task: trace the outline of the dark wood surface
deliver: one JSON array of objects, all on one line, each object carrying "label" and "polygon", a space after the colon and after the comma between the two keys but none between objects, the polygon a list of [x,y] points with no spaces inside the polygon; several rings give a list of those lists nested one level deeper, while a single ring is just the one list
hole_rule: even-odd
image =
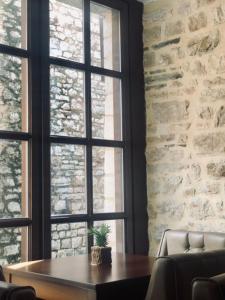
[{"label": "dark wood surface", "polygon": [[[95,299],[106,299],[106,294],[108,300],[113,294],[117,295],[117,299],[120,299],[119,295],[125,294],[135,286],[136,291],[138,287],[142,288],[144,296],[149,281],[154,260],[154,258],[146,256],[119,254],[112,254],[112,264],[106,265],[92,266],[90,263],[90,256],[86,255],[82,255],[74,257],[69,257],[36,261],[5,267],[4,272],[8,280],[16,283],[21,278],[26,279],[20,283],[25,283],[27,278],[27,284],[33,285],[37,290],[39,286],[34,286],[35,281],[41,283],[46,284],[46,282],[60,286],[68,286],[78,289],[93,291],[97,295]],[[134,297],[129,299],[142,299],[142,297],[138,298]],[[13,281],[13,277],[17,279],[17,281]],[[141,289],[137,292],[140,293]]]}]

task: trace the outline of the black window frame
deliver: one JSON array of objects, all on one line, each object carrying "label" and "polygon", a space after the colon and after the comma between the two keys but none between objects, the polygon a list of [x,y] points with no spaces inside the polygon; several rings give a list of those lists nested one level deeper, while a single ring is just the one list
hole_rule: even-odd
[{"label": "black window frame", "polygon": [[[84,63],[78,63],[63,59],[50,57],[49,52],[49,0],[27,0],[27,11],[28,45],[27,50],[20,49],[0,44],[0,53],[10,54],[28,59],[29,113],[29,133],[0,131],[0,139],[14,139],[29,141],[29,201],[31,205],[30,217],[18,219],[0,219],[0,227],[14,227],[29,226],[29,259],[51,258],[51,225],[60,223],[87,222],[88,226],[92,226],[94,221],[103,220],[125,220],[125,252],[147,254],[148,250],[146,178],[146,166],[144,153],[145,147],[145,115],[144,92],[143,65],[142,22],[143,5],[135,0],[97,0],[93,2],[117,9],[121,12],[121,72],[91,66],[90,47],[90,0],[84,0],[84,42],[85,48]],[[87,214],[59,216],[51,217],[50,172],[50,147],[51,143],[86,145],[87,177]],[[50,65],[67,67],[85,72],[85,98],[87,127],[86,137],[81,138],[50,135],[50,91],[49,77]],[[93,214],[92,169],[92,146],[117,147],[124,150],[124,212]],[[122,79],[122,107],[123,141],[114,141],[92,138],[91,119],[91,73]],[[92,238],[88,237],[88,244],[89,251],[93,242]]]}]

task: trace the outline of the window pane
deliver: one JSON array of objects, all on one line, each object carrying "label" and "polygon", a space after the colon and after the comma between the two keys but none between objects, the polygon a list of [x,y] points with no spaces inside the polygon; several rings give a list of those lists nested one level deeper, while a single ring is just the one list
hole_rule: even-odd
[{"label": "window pane", "polygon": [[0,54],[0,130],[19,131],[27,131],[27,68],[27,60],[23,59],[17,57]]},{"label": "window pane", "polygon": [[27,230],[26,226],[21,228],[0,228],[0,265],[5,265],[17,263],[21,262],[29,260],[28,259],[28,239]]},{"label": "window pane", "polygon": [[122,113],[121,102],[121,80],[101,75],[92,74],[92,86],[91,90],[92,104],[92,132],[93,138],[107,139],[114,140],[121,140],[122,136],[122,130],[121,117]]},{"label": "window pane", "polygon": [[109,220],[105,221],[98,221],[94,222],[94,226],[99,226],[104,223],[105,224],[109,225],[110,227],[111,232],[109,233],[108,238],[109,243],[108,246],[112,247],[112,252],[125,252],[124,247],[124,221],[122,220]]},{"label": "window pane", "polygon": [[21,48],[26,48],[26,28],[27,18],[26,14],[27,8],[26,9],[27,4],[27,0],[0,0],[0,43],[15,47]]},{"label": "window pane", "polygon": [[86,223],[70,223],[66,224],[53,224],[52,227],[52,242],[51,240],[52,248],[52,258],[70,256],[78,255],[87,253],[87,227]]},{"label": "window pane", "polygon": [[93,2],[91,4],[91,59],[92,65],[108,69],[112,69],[120,72],[120,12],[117,10],[97,4]]},{"label": "window pane", "polygon": [[51,108],[51,134],[54,135],[70,136],[83,137],[85,134],[85,111],[84,88],[84,73],[79,71],[62,67],[51,66],[50,71],[50,84],[51,92],[50,90]]},{"label": "window pane", "polygon": [[0,218],[15,218],[26,217],[28,213],[27,200],[28,196],[27,189],[27,142],[0,140]]},{"label": "window pane", "polygon": [[112,212],[119,212],[123,211],[123,166],[123,158],[122,149],[106,147],[93,147],[93,191],[94,211],[95,213]]},{"label": "window pane", "polygon": [[83,32],[83,0],[50,0],[50,55],[56,57],[72,60],[78,62],[83,62],[84,45]]},{"label": "window pane", "polygon": [[73,214],[81,214],[86,213],[86,181],[85,177],[86,175],[85,150],[85,146],[72,145],[54,144],[51,148],[51,209],[52,215]]}]

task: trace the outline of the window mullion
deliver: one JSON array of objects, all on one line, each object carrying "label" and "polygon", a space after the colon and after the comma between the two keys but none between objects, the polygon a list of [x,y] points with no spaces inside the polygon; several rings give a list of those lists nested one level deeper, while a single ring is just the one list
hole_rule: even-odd
[{"label": "window mullion", "polygon": [[41,33],[41,48],[40,50],[42,59],[41,64],[41,85],[42,117],[42,121],[43,127],[42,134],[43,164],[43,168],[42,205],[43,239],[43,258],[51,258],[51,210],[50,187],[50,145],[50,96],[49,89],[50,91],[49,74],[50,65],[49,56],[49,0],[41,0],[41,11],[40,15]]},{"label": "window mullion", "polygon": [[[86,109],[86,137],[88,141],[92,141],[92,129],[91,106],[91,74],[89,70],[90,69],[91,59],[90,33],[90,1],[84,1],[84,43],[85,61],[85,65],[87,69],[85,75],[85,87]],[[92,167],[92,145],[88,144],[86,148],[86,170],[87,174],[86,185],[87,210],[88,216],[90,220],[93,213],[93,190]],[[89,252],[93,241],[92,237],[88,237],[88,248]],[[89,228],[94,225],[92,221],[88,221],[87,225]]]},{"label": "window mullion", "polygon": [[41,37],[39,33],[40,9],[40,2],[28,0],[28,53],[29,51],[28,72],[28,99],[29,133],[32,135],[29,143],[29,185],[29,199],[31,206],[30,212],[32,219],[32,225],[29,231],[29,259],[38,259],[42,258],[42,228],[41,219],[42,211],[41,213],[42,181],[42,145],[41,141],[42,127],[41,116],[42,112],[41,97],[41,80],[40,57],[40,51]]}]

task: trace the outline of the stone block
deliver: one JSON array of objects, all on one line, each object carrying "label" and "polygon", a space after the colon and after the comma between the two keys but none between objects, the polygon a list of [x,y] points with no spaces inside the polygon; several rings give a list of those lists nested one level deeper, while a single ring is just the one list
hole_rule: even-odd
[{"label": "stone block", "polygon": [[174,194],[179,188],[183,181],[183,177],[181,176],[170,176],[170,177],[163,180],[162,189],[162,191],[160,192],[167,194]]},{"label": "stone block", "polygon": [[189,101],[181,101],[183,102],[175,101],[169,101],[171,102],[158,103],[154,103],[152,104],[153,116],[154,122],[159,123],[168,123],[182,121],[187,119],[189,115]]},{"label": "stone block", "polygon": [[54,251],[57,250],[55,251],[60,250],[60,240],[52,240],[51,243],[51,247],[52,251]]},{"label": "stone block", "polygon": [[60,200],[55,203],[54,208],[55,212],[60,212],[66,210],[66,201],[62,200]]},{"label": "stone block", "polygon": [[221,106],[218,111],[216,115],[216,124],[215,122],[216,127],[221,127],[225,125],[225,107],[223,106]]},{"label": "stone block", "polygon": [[217,163],[212,162],[207,164],[207,174],[214,177],[225,177],[225,161],[221,161]]},{"label": "stone block", "polygon": [[224,153],[225,151],[225,132],[216,132],[214,133],[202,134],[195,137],[194,140],[194,146],[198,153],[206,154],[219,153]]},{"label": "stone block", "polygon": [[64,249],[70,249],[72,245],[71,239],[69,238],[65,238],[67,239],[62,239],[61,242],[61,247],[59,248]]},{"label": "stone block", "polygon": [[201,168],[200,164],[196,163],[193,163],[190,167],[190,172],[189,170],[188,174],[193,181],[198,181],[200,179],[201,175]]},{"label": "stone block", "polygon": [[193,16],[189,17],[189,21],[188,26],[190,31],[193,32],[198,30],[207,26],[207,17],[205,13],[204,12],[200,12],[200,13]]},{"label": "stone block", "polygon": [[19,244],[11,244],[11,245],[4,247],[4,256],[8,257],[9,256],[17,255],[19,254],[19,250],[20,246]]},{"label": "stone block", "polygon": [[167,37],[174,35],[178,35],[185,32],[185,28],[183,22],[179,20],[179,21],[167,23],[166,26],[165,33]]},{"label": "stone block", "polygon": [[224,100],[225,98],[225,88],[221,87],[217,87],[215,88],[208,88],[202,91],[201,96],[200,98],[201,102],[211,101]]},{"label": "stone block", "polygon": [[186,1],[182,1],[179,5],[177,11],[179,15],[186,16],[190,15],[191,11],[191,5],[189,1],[185,2]]},{"label": "stone block", "polygon": [[222,76],[218,76],[212,80],[204,80],[204,82],[203,82],[206,87],[212,88],[216,86],[218,86],[225,85],[225,78],[221,77]]},{"label": "stone block", "polygon": [[164,174],[177,173],[183,171],[181,170],[186,170],[188,167],[189,166],[185,164],[178,161],[177,162],[169,163],[155,163],[153,164],[151,163],[147,165],[147,173],[152,175],[155,176],[161,175]]},{"label": "stone block", "polygon": [[225,22],[225,5],[221,5],[221,6],[215,8],[214,15],[214,19],[216,24],[220,24]]},{"label": "stone block", "polygon": [[205,220],[208,218],[215,217],[215,212],[209,200],[207,199],[203,199],[195,198],[191,200],[189,206],[188,205],[190,216],[190,218],[192,218],[195,220]]},{"label": "stone block", "polygon": [[74,237],[76,238],[72,238],[72,248],[75,249],[76,249],[82,246],[83,241],[83,237]]},{"label": "stone block", "polygon": [[184,155],[184,151],[180,149],[171,149],[167,147],[162,148],[158,147],[157,147],[149,149],[146,153],[147,161],[150,162],[158,162],[163,160],[174,161],[172,162],[183,159]]},{"label": "stone block", "polygon": [[188,43],[187,48],[188,46],[189,55],[192,56],[198,55],[200,56],[204,54],[208,53],[212,51],[219,45],[220,41],[220,34],[219,30],[215,30],[205,35],[201,36],[191,39]]},{"label": "stone block", "polygon": [[145,52],[144,55],[144,64],[146,68],[155,66],[157,64],[156,61],[156,56],[155,52],[153,52],[147,51],[149,52]]},{"label": "stone block", "polygon": [[147,21],[152,23],[157,22],[161,22],[165,20],[170,13],[169,9],[164,8],[160,8],[162,9],[154,10],[148,13],[146,11],[144,14],[144,20],[148,20]]},{"label": "stone block", "polygon": [[152,42],[153,41],[157,40],[161,38],[161,26],[159,25],[155,26],[150,26],[144,29],[144,40]]},{"label": "stone block", "polygon": [[197,7],[201,7],[204,6],[209,5],[215,2],[217,0],[196,0],[197,6]]},{"label": "stone block", "polygon": [[178,203],[172,198],[171,200],[171,197],[168,201],[168,199],[161,201],[157,203],[157,211],[161,216],[161,218],[163,218],[162,216],[167,217],[165,216],[169,216],[169,218],[182,219],[183,216],[185,211],[185,204],[184,202]]},{"label": "stone block", "polygon": [[198,110],[198,116],[203,120],[208,120],[212,119],[214,115],[214,111],[212,107],[210,106],[203,106],[205,107],[200,107]]},{"label": "stone block", "polygon": [[172,73],[168,73],[146,77],[145,81],[146,83],[147,84],[156,82],[165,81],[174,80],[179,79],[183,77],[183,73],[181,72],[174,72]]},{"label": "stone block", "polygon": [[147,139],[147,143],[151,143],[149,144],[156,143],[166,143],[173,142],[175,140],[175,136],[174,134],[170,134],[168,135],[152,136],[148,138]]},{"label": "stone block", "polygon": [[8,204],[8,208],[9,212],[14,213],[19,213],[21,212],[21,208],[19,203],[17,202],[9,202]]}]

